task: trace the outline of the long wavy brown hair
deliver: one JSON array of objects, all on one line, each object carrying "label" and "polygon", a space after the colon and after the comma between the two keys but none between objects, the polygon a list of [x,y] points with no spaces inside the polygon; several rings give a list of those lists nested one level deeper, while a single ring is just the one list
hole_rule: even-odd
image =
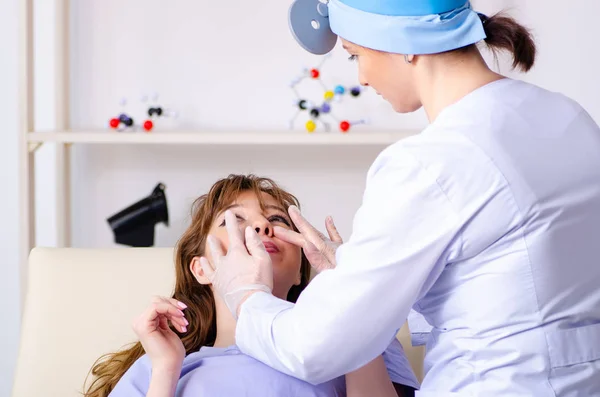
[{"label": "long wavy brown hair", "polygon": [[[232,204],[242,192],[250,191],[254,192],[262,207],[261,192],[268,194],[275,199],[277,203],[287,208],[291,205],[300,206],[297,198],[277,185],[273,180],[253,175],[231,175],[216,182],[206,194],[196,199],[192,207],[191,224],[178,241],[175,254],[175,266],[176,278],[174,291],[172,297],[187,304],[186,317],[189,321],[188,330],[183,336],[175,328],[171,327],[173,331],[179,335],[185,348],[187,354],[198,351],[202,346],[213,346],[217,335],[215,299],[209,286],[198,283],[191,271],[189,265],[194,257],[204,255],[206,238],[216,216],[228,206]],[[120,379],[136,360],[145,354],[142,344],[138,342],[120,351],[102,356],[94,364],[84,384],[84,396],[89,397],[107,397]],[[301,265],[301,283],[291,288],[287,297],[287,301],[294,302],[309,282],[311,268],[304,254],[302,254]],[[85,387],[91,375],[92,380],[86,391]]]}]

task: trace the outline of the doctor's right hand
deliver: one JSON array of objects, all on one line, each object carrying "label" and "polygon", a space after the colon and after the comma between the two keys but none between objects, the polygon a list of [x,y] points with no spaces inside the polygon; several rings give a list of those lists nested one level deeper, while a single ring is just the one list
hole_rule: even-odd
[{"label": "doctor's right hand", "polygon": [[280,239],[296,245],[302,248],[308,260],[318,274],[324,270],[336,268],[336,261],[335,254],[338,247],[344,242],[336,228],[332,218],[328,217],[325,222],[329,238],[326,237],[307,221],[301,214],[299,210],[296,206],[290,206],[288,212],[293,222],[300,233],[278,226],[274,226],[274,233],[276,237]]}]

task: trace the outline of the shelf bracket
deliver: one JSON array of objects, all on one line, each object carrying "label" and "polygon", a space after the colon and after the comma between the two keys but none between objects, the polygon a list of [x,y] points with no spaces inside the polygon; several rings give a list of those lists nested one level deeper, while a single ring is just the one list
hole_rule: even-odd
[{"label": "shelf bracket", "polygon": [[28,145],[28,151],[31,153],[35,152],[36,150],[40,148],[43,144],[42,142],[29,142]]}]

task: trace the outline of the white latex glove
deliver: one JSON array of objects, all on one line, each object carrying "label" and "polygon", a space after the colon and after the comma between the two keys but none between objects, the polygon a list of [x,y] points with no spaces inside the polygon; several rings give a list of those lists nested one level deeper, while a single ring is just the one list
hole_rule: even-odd
[{"label": "white latex glove", "polygon": [[212,265],[204,256],[200,259],[202,267],[207,278],[211,281],[214,291],[220,295],[233,315],[237,319],[240,305],[254,292],[261,291],[272,293],[273,285],[273,278],[272,261],[262,242],[252,227],[247,227],[245,231],[245,241],[235,216],[231,211],[226,211],[225,216],[226,227],[229,239],[228,253],[224,254],[220,245],[213,236],[209,236],[207,242],[210,247],[212,255]]},{"label": "white latex glove", "polygon": [[328,217],[325,223],[329,238],[326,237],[307,221],[301,214],[299,210],[296,206],[290,206],[288,212],[290,216],[300,233],[278,226],[274,226],[274,235],[280,239],[296,245],[302,248],[308,260],[317,273],[327,269],[332,269],[336,267],[336,260],[335,255],[337,248],[344,242],[336,228],[332,218]]}]

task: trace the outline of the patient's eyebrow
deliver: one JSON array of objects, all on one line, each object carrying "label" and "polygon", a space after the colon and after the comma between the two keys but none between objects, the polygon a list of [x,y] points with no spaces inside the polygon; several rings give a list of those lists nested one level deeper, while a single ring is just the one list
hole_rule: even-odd
[{"label": "patient's eyebrow", "polygon": [[272,209],[280,211],[284,213],[285,214],[287,214],[285,210],[280,206],[276,205],[264,205],[265,209]]},{"label": "patient's eyebrow", "polygon": [[[270,209],[279,211],[287,215],[287,213],[283,207],[276,205],[268,204],[263,206],[266,209]],[[223,209],[221,213],[223,213],[229,209],[240,207],[240,204],[231,204]]]},{"label": "patient's eyebrow", "polygon": [[223,213],[229,209],[239,207],[241,206],[238,204],[232,204],[224,208],[221,212]]}]

